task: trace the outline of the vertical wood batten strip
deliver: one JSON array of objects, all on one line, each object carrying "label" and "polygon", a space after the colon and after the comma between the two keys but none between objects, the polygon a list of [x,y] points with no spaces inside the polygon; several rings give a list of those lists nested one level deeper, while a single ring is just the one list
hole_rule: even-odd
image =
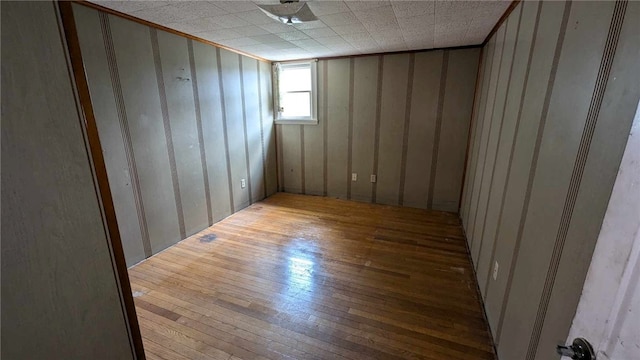
[{"label": "vertical wood batten strip", "polygon": [[258,88],[259,112],[260,133],[261,149],[262,168],[263,174],[263,182],[262,180],[263,188],[263,198],[267,198],[267,174],[265,149],[264,134],[264,120],[263,107],[262,88],[262,83],[260,66],[260,62],[258,60],[256,63],[257,68]]},{"label": "vertical wood batten strip", "polygon": [[376,177],[376,181],[372,185],[372,191],[371,202],[376,204],[377,184],[378,161],[379,153],[380,130],[381,116],[381,111],[383,78],[384,56],[380,55],[378,58],[378,73],[377,84],[376,107],[374,145],[373,168],[373,173]]},{"label": "vertical wood batten strip", "polygon": [[[478,268],[480,263],[480,259],[485,238],[484,233],[486,225],[488,212],[489,212],[489,205],[491,201],[491,197],[493,190],[494,177],[499,153],[505,117],[505,112],[508,100],[509,100],[508,96],[510,92],[511,82],[513,73],[514,63],[517,47],[517,40],[519,36],[522,16],[524,6],[521,5],[518,17],[518,24],[516,30],[515,40],[516,44],[514,45],[513,52],[511,56],[511,62],[508,75],[504,102],[502,108],[502,113],[500,121],[500,126],[498,130],[498,135],[495,155],[489,181],[489,191],[484,216],[482,221],[482,225],[478,254]],[[506,38],[507,29],[505,26],[505,42]]]},{"label": "vertical wood batten strip", "polygon": [[[458,211],[460,217],[463,222],[467,214],[466,211],[466,205],[469,194],[467,182],[469,178],[467,174],[471,165],[471,154],[473,145],[477,131],[477,113],[480,103],[480,90],[483,80],[486,58],[483,62],[484,47],[480,49],[478,67],[477,66],[476,81],[474,87],[474,95],[472,103],[472,112],[468,132],[468,136],[465,155],[463,173],[461,182],[462,186],[460,193]],[[467,231],[466,230],[463,226],[463,231]]]},{"label": "vertical wood batten strip", "polygon": [[174,147],[171,130],[166,93],[165,88],[158,41],[157,30],[154,28],[149,28],[152,46],[157,81],[160,98],[161,110],[162,114],[169,160],[171,176],[173,185],[174,195],[181,239],[186,238],[186,234],[184,217],[178,177]]},{"label": "vertical wood batten strip", "polygon": [[200,103],[200,99],[198,89],[198,85],[193,46],[193,41],[189,38],[187,41],[189,56],[189,60],[192,77],[192,86],[194,98],[196,121],[199,146],[203,175],[205,195],[209,227],[213,224],[212,206],[210,193],[208,169],[207,164],[203,131],[202,124],[202,117]]},{"label": "vertical wood batten strip", "polygon": [[304,145],[305,147],[304,140],[304,125],[299,125],[300,127],[300,141],[301,155],[300,159],[301,163],[300,171],[301,175],[301,192],[302,194],[306,194],[305,178],[305,150]]},{"label": "vertical wood batten strip", "polygon": [[[476,233],[476,229],[481,196],[484,190],[482,186],[485,178],[486,168],[486,163],[488,155],[489,145],[493,128],[495,122],[494,119],[495,108],[497,99],[498,90],[502,73],[502,69],[504,57],[504,51],[509,17],[503,22],[504,31],[500,53],[500,58],[497,69],[498,71],[494,91],[493,102],[491,105],[490,116],[488,117],[489,125],[485,150],[484,158],[482,161],[482,167],[480,173],[480,179],[477,198],[475,206],[475,211],[473,221],[473,233],[472,235]],[[481,246],[483,240],[482,231],[479,232],[479,246]],[[474,262],[474,267],[476,271],[478,270],[479,258]],[[502,127],[502,119],[501,119],[499,126]],[[475,254],[472,246],[472,256]],[[475,236],[473,236],[474,242],[476,241]]]},{"label": "vertical wood batten strip", "polygon": [[251,205],[252,201],[251,171],[249,151],[246,109],[245,92],[244,72],[243,67],[243,59],[242,55],[238,54],[238,63],[240,82],[241,98],[242,114],[243,126],[244,142],[245,152],[246,174],[247,172],[246,186],[248,190],[249,202]]},{"label": "vertical wood batten strip", "polygon": [[[486,112],[490,88],[491,79],[493,75],[493,67],[496,55],[496,50],[495,41],[493,41],[492,53],[487,55],[486,79],[483,83],[483,90],[481,94],[481,108],[478,114],[478,118],[480,122],[477,135],[477,139],[474,145],[474,153],[471,177],[469,185],[470,189],[467,208],[467,217],[465,225],[465,231],[467,231],[469,247],[471,248],[474,241],[471,230],[472,222],[472,218],[471,213],[475,214],[477,209],[473,206],[474,201],[473,200],[477,193],[475,185],[479,170],[480,158],[480,150],[482,143],[483,134],[485,133],[487,121],[491,121],[486,117]],[[487,43],[486,47],[488,48],[491,44]]]},{"label": "vertical wood batten strip", "polygon": [[406,171],[410,125],[413,88],[413,83],[415,63],[415,53],[411,53],[409,56],[409,61],[407,87],[404,125],[403,134],[401,166],[399,188],[399,198],[398,203],[401,207],[404,202],[404,194],[406,175]]},{"label": "vertical wood batten strip", "polygon": [[351,177],[352,171],[352,166],[353,158],[352,160],[353,148],[353,129],[354,95],[354,81],[355,65],[355,61],[352,56],[350,59],[349,91],[348,126],[348,143],[347,166],[347,199],[351,199],[351,195],[352,181]]},{"label": "vertical wood batten strip", "polygon": [[327,196],[328,192],[328,62],[326,59],[323,63],[323,107],[324,111],[323,128],[323,196]]},{"label": "vertical wood batten strip", "polygon": [[435,127],[432,157],[428,198],[427,209],[433,209],[433,201],[436,177],[439,144],[440,140],[440,134],[442,126],[442,119],[444,103],[448,65],[448,60],[449,54],[448,50],[443,50],[443,57],[439,90],[436,123]]},{"label": "vertical wood batten strip", "polygon": [[[508,161],[507,173],[505,183],[506,187],[509,183],[511,175],[511,171],[515,149],[517,143],[516,140],[520,125],[525,98],[534,51],[535,42],[536,42],[540,16],[542,8],[542,2],[538,3],[538,8],[531,43],[529,50],[529,54],[527,62],[523,86],[520,98],[519,107],[514,132],[514,137],[510,151],[510,155]],[[500,208],[498,216],[498,222],[494,236],[494,240],[498,238],[502,224],[502,220],[507,191],[505,190],[502,196]],[[495,241],[492,248],[490,264],[494,264],[497,245],[497,241]],[[485,295],[488,291],[490,282],[487,280],[485,287]],[[489,280],[492,270],[490,266],[487,277]],[[517,37],[516,40],[518,42]]]},{"label": "vertical wood batten strip", "polygon": [[518,260],[522,237],[528,213],[528,209],[531,196],[531,192],[535,176],[541,143],[550,105],[551,96],[555,80],[560,56],[563,44],[571,7],[571,1],[566,1],[564,9],[563,16],[557,41],[549,79],[542,110],[540,122],[538,128],[533,154],[533,158],[531,163],[524,202],[520,219],[521,218],[516,239],[516,243],[513,251],[512,260],[506,287],[505,296],[500,313],[500,318],[496,335],[497,342],[499,342],[504,321],[504,317],[507,305],[509,301],[511,288],[513,281],[515,268]]},{"label": "vertical wood batten strip", "polygon": [[91,166],[98,199],[105,224],[105,232],[111,257],[114,264],[113,271],[122,305],[122,309],[133,354],[137,359],[144,360],[145,356],[144,349],[130,283],[116,215],[100,140],[88,84],[85,71],[71,2],[63,1],[52,5],[56,11],[61,40],[68,50],[68,56],[66,60],[73,74],[69,74],[72,79],[72,87],[77,106],[77,110],[84,136],[86,131],[87,156]]},{"label": "vertical wood batten strip", "polygon": [[137,215],[139,222],[142,242],[145,258],[152,256],[152,251],[146,218],[143,199],[141,193],[141,188],[135,157],[128,121],[116,58],[108,15],[104,13],[98,12],[103,38],[108,67],[112,85],[117,113],[124,145],[125,154],[129,171],[131,175],[132,183],[132,189]]},{"label": "vertical wood batten strip", "polygon": [[589,108],[578,151],[570,179],[570,185],[564,205],[551,259],[547,273],[537,312],[536,319],[530,340],[526,360],[533,360],[536,356],[539,343],[550,300],[572,217],[576,203],[585,168],[603,100],[621,32],[628,1],[624,0],[618,0],[616,2],[604,50],[598,72],[597,79],[592,95]]},{"label": "vertical wood batten strip", "polygon": [[231,169],[229,149],[228,140],[227,123],[226,106],[224,98],[225,98],[223,81],[222,72],[222,64],[220,50],[219,48],[216,48],[216,58],[218,66],[217,67],[219,83],[219,89],[221,106],[223,133],[224,142],[227,173],[228,183],[228,187],[230,206],[231,213],[235,213],[235,207],[232,187],[233,183],[231,173]]},{"label": "vertical wood batten strip", "polygon": [[284,179],[283,156],[283,147],[282,125],[277,125],[275,130],[276,130],[277,157],[278,169],[278,187],[280,192],[284,191],[285,187]]}]

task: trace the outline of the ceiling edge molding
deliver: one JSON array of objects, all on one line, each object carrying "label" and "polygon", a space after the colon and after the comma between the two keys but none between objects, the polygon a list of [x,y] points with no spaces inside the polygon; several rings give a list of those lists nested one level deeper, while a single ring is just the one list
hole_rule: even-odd
[{"label": "ceiling edge molding", "polygon": [[380,56],[391,55],[426,52],[434,51],[451,50],[458,50],[478,48],[482,48],[484,44],[478,44],[474,45],[468,45],[451,47],[433,48],[423,49],[405,50],[388,52],[366,53],[362,54],[344,55],[335,56],[319,57],[299,59],[292,60],[272,61],[274,63],[300,62],[301,61],[324,60],[330,60],[350,58],[354,58],[372,56]]},{"label": "ceiling edge molding", "polygon": [[486,37],[484,41],[482,42],[482,46],[486,45],[492,36],[497,32],[500,27],[506,20],[515,8],[522,0],[514,0],[509,6]]}]

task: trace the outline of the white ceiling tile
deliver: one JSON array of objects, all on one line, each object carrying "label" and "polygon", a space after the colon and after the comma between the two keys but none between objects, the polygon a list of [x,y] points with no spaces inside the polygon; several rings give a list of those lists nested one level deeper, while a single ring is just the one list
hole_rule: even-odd
[{"label": "white ceiling tile", "polygon": [[476,1],[435,1],[435,11],[436,15],[445,14],[454,14],[471,10],[472,11],[483,5]]},{"label": "white ceiling tile", "polygon": [[296,45],[291,42],[282,40],[281,40],[277,42],[272,42],[267,44],[270,48],[280,50],[296,48]]},{"label": "white ceiling tile", "polygon": [[294,31],[297,29],[291,25],[287,25],[283,23],[275,21],[270,22],[272,23],[261,25],[257,25],[261,28],[269,32],[274,34]]},{"label": "white ceiling tile", "polygon": [[290,41],[292,40],[296,40],[309,39],[309,36],[301,31],[296,30],[291,32],[281,33],[277,34],[277,37],[278,36],[284,40]]},{"label": "white ceiling tile", "polygon": [[242,38],[240,38],[223,40],[224,44],[224,45],[232,47],[239,47],[243,46],[256,45],[261,43],[251,38],[245,37]]},{"label": "white ceiling tile", "polygon": [[334,32],[334,31],[327,27],[323,27],[325,28],[321,28],[313,29],[303,30],[303,32],[313,38],[320,38],[334,36],[338,35]]},{"label": "white ceiling tile", "polygon": [[317,38],[316,40],[323,45],[330,47],[341,46],[347,46],[345,45],[351,46],[340,36],[331,36],[333,37],[329,37]]},{"label": "white ceiling tile", "polygon": [[229,14],[229,12],[217,6],[214,2],[194,1],[186,1],[182,2],[174,2],[170,5],[176,8],[178,12],[187,15],[192,15],[198,17],[212,17]]},{"label": "white ceiling tile", "polygon": [[363,25],[369,32],[374,31],[380,32],[385,31],[391,31],[393,32],[397,31],[401,31],[401,28],[399,26],[397,22],[393,21],[386,23],[366,23],[368,22],[363,23]]},{"label": "white ceiling tile", "polygon": [[131,12],[130,14],[136,17],[159,24],[163,24],[173,22],[180,22],[186,20],[194,19],[198,17],[198,16],[192,14],[188,15],[183,14],[179,12],[177,8],[171,5],[161,7],[145,9]]},{"label": "white ceiling tile", "polygon": [[252,24],[257,25],[270,24],[276,21],[270,18],[260,10],[253,10],[249,11],[234,13],[234,15]]},{"label": "white ceiling tile", "polygon": [[130,13],[135,11],[168,5],[170,5],[172,1],[92,1],[95,3],[102,6],[122,12],[126,13]]},{"label": "white ceiling tile", "polygon": [[220,40],[232,39],[237,38],[244,37],[236,32],[230,29],[220,29],[215,31],[203,32],[193,34],[198,37],[204,38],[204,39],[216,42]]},{"label": "white ceiling tile", "polygon": [[343,1],[326,1],[322,2],[314,1],[309,1],[308,5],[314,14],[318,16],[350,11]]},{"label": "white ceiling tile", "polygon": [[258,6],[250,1],[215,1],[214,3],[219,7],[231,13],[234,13],[255,10]]},{"label": "white ceiling tile", "polygon": [[356,33],[352,34],[345,34],[341,36],[348,42],[355,47],[358,47],[358,45],[363,44],[377,44],[374,39],[373,39],[369,33]]},{"label": "white ceiling tile", "polygon": [[358,33],[367,33],[368,31],[363,25],[359,23],[355,23],[355,24],[348,25],[334,26],[332,28],[336,33],[340,35]]},{"label": "white ceiling tile", "polygon": [[272,43],[284,41],[281,38],[274,34],[266,34],[264,35],[252,36],[253,39],[258,41],[258,42],[267,44]]},{"label": "white ceiling tile", "polygon": [[307,39],[303,40],[295,40],[290,42],[292,43],[299,47],[304,49],[307,48],[321,47],[322,45],[318,42],[316,40],[310,39]]},{"label": "white ceiling tile", "polygon": [[315,20],[317,21],[313,21],[304,23],[293,24],[293,27],[300,30],[314,29],[317,28],[325,27],[326,25],[325,23],[319,20]]},{"label": "white ceiling tile", "polygon": [[241,49],[250,53],[261,53],[265,51],[269,51],[273,49],[267,44],[264,44],[260,43],[260,44],[238,47]]},{"label": "white ceiling tile", "polygon": [[420,15],[420,16],[400,18],[398,20],[399,25],[403,30],[408,29],[419,29],[432,28],[435,23],[435,19],[433,15]]},{"label": "white ceiling tile", "polygon": [[244,36],[252,36],[268,34],[269,32],[257,26],[253,25],[245,25],[247,26],[235,27],[231,28],[238,33]]},{"label": "white ceiling tile", "polygon": [[326,25],[331,26],[349,25],[360,21],[356,17],[352,12],[341,12],[343,13],[329,14],[331,15],[319,16],[319,17]]},{"label": "white ceiling tile", "polygon": [[190,20],[183,22],[186,26],[192,26],[200,29],[200,31],[210,31],[212,30],[230,28],[250,25],[245,21],[231,14],[221,16],[213,17],[201,18]]},{"label": "white ceiling tile", "polygon": [[434,14],[435,10],[435,1],[396,1],[391,3],[395,14],[397,18],[417,16],[430,14]]},{"label": "white ceiling tile", "polygon": [[375,24],[379,23],[383,24],[391,21],[395,21],[395,14],[391,5],[387,6],[378,7],[355,11],[353,12],[356,16],[362,23],[366,23]]},{"label": "white ceiling tile", "polygon": [[371,9],[378,7],[387,6],[391,5],[389,1],[348,1],[347,6],[353,11]]}]

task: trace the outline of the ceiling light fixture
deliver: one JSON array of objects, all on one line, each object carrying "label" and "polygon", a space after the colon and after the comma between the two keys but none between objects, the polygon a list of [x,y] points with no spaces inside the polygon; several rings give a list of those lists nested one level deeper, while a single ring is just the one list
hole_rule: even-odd
[{"label": "ceiling light fixture", "polygon": [[258,5],[259,8],[268,16],[276,20],[289,25],[318,20],[311,10],[305,2],[299,2],[299,0],[280,0],[280,5]]}]

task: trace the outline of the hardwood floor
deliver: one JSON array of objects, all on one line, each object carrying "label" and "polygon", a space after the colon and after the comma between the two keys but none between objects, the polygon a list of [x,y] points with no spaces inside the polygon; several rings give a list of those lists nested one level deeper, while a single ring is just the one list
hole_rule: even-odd
[{"label": "hardwood floor", "polygon": [[146,352],[149,359],[494,359],[493,349],[479,301],[458,218],[453,214],[345,201],[328,198],[279,193],[263,201],[243,210],[130,269],[129,273]]}]

